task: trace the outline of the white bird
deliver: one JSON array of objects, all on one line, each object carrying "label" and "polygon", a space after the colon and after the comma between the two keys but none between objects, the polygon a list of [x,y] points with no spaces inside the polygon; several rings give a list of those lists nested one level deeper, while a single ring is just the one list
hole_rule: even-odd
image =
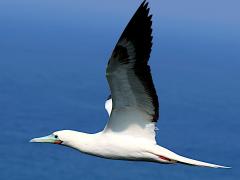
[{"label": "white bird", "polygon": [[208,163],[187,158],[177,154],[157,144],[155,138],[155,128],[159,115],[159,107],[158,98],[154,87],[148,62],[150,55],[152,44],[152,20],[151,22],[152,15],[149,15],[148,3],[144,0],[124,30],[113,51],[106,70],[106,75],[111,91],[111,95],[104,105],[109,115],[109,120],[105,128],[100,132],[95,134],[91,134],[68,130],[63,130],[55,132],[48,136],[33,139],[29,142],[38,142],[59,144],[71,147],[84,153],[100,157],[111,159],[141,161],[146,161],[171,164],[176,163],[180,163],[190,165],[217,168],[229,168],[227,167]]}]

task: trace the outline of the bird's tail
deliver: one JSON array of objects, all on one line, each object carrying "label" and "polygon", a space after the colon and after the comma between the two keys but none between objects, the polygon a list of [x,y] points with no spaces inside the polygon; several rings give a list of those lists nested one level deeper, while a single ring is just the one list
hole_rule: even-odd
[{"label": "bird's tail", "polygon": [[216,168],[231,168],[229,167],[220,165],[209,163],[196,160],[188,158],[178,155],[178,156],[175,160],[179,163],[187,164],[188,165],[199,166],[203,167]]},{"label": "bird's tail", "polygon": [[180,163],[189,165],[205,167],[214,168],[232,168],[230,167],[225,166],[209,163],[200,161],[184,157],[180,155],[174,153],[160,146],[158,146],[158,152],[160,153],[157,153],[159,158],[160,158],[160,162],[171,163]]}]

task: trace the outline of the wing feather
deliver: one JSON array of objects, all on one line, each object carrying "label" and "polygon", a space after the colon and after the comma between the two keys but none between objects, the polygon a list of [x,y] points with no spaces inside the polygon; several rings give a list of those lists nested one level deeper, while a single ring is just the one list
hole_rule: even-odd
[{"label": "wing feather", "polygon": [[154,126],[157,121],[159,114],[159,107],[158,98],[154,86],[148,61],[150,56],[152,44],[152,20],[151,22],[152,15],[149,15],[148,3],[145,0],[140,6],[126,27],[116,45],[114,49],[106,70],[106,76],[110,87],[112,99],[112,110],[110,118],[105,130],[105,131],[120,132],[133,135],[153,137],[155,136],[154,130]]}]

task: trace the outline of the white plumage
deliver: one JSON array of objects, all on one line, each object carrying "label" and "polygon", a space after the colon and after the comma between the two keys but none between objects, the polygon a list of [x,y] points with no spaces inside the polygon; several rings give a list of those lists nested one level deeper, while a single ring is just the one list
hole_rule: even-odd
[{"label": "white plumage", "polygon": [[155,135],[155,127],[159,114],[159,107],[158,98],[153,83],[150,68],[148,65],[152,44],[152,22],[149,13],[148,3],[145,0],[140,6],[126,27],[116,45],[107,66],[106,75],[111,91],[111,95],[105,103],[105,107],[109,115],[109,120],[103,131],[95,134],[89,134],[75,131],[67,130],[58,131],[46,137],[36,138],[32,139],[31,142],[45,142],[49,143],[60,144],[74,148],[84,153],[110,159],[144,161],[149,161],[163,163],[181,163],[191,165],[218,168],[228,168],[223,166],[203,162],[187,158],[176,154],[167,149],[156,144]]},{"label": "white plumage", "polygon": [[105,108],[109,116],[111,115],[112,107],[112,99],[110,98],[106,100],[105,104]]}]

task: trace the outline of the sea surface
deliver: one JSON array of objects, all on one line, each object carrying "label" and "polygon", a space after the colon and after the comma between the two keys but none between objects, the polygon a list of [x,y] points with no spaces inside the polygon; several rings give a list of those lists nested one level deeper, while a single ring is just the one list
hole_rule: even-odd
[{"label": "sea surface", "polygon": [[115,44],[124,28],[141,2],[137,0],[132,1],[126,0],[116,1],[104,0],[100,1],[94,0],[83,1],[79,0],[0,0],[0,180],[69,180],[73,179],[94,180],[156,180],[237,180],[240,175],[240,145],[239,141],[240,133],[240,23],[239,1],[235,0],[204,0],[200,1],[184,0],[164,0],[156,1],[150,0],[151,13],[153,13],[153,46],[150,62],[153,78],[160,102],[160,119],[158,123],[157,142],[173,151],[191,158],[233,167],[232,169],[212,169],[180,165],[167,165],[152,163],[107,160],[83,154],[75,150],[57,145],[28,143],[31,138],[47,135],[57,130],[70,129],[92,133],[98,132],[103,129],[108,117],[104,107],[104,101],[110,93],[105,76],[105,70],[108,59]]}]

